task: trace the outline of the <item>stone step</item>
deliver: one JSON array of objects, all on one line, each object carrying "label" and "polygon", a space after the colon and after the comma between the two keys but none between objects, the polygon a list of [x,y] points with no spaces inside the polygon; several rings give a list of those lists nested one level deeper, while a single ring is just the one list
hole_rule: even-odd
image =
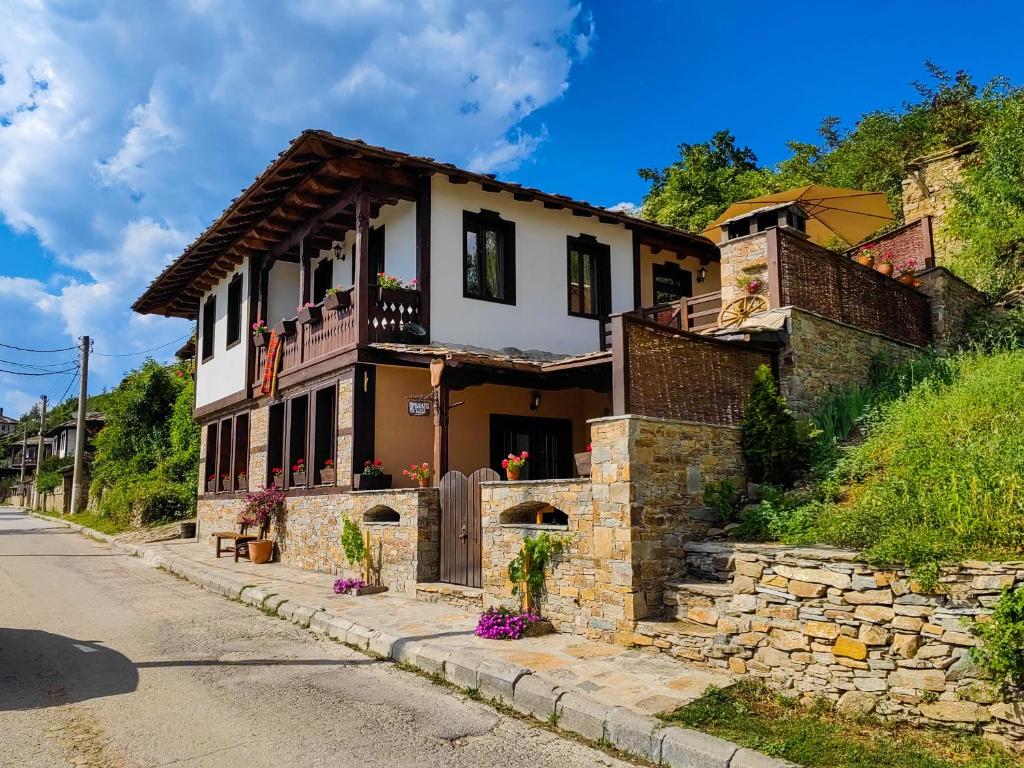
[{"label": "stone step", "polygon": [[474,611],[482,610],[483,604],[483,589],[441,582],[425,582],[416,585],[416,599],[425,602],[445,603]]},{"label": "stone step", "polygon": [[671,592],[694,595],[711,598],[730,597],[733,593],[731,584],[726,582],[692,578],[683,580],[665,583],[665,593]]}]

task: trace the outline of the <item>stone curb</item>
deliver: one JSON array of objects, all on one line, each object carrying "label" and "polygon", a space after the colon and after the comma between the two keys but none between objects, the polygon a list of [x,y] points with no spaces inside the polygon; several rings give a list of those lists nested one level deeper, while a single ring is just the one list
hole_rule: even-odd
[{"label": "stone curb", "polygon": [[458,653],[437,644],[400,637],[390,632],[356,624],[319,606],[291,600],[268,584],[253,584],[229,575],[203,569],[193,563],[153,552],[144,545],[118,543],[114,538],[79,525],[29,512],[35,517],[68,526],[139,557],[145,563],[162,568],[194,584],[273,615],[377,657],[407,664],[429,675],[441,675],[452,685],[478,692],[487,699],[499,701],[524,714],[594,742],[602,742],[631,755],[668,768],[793,768],[797,766],[704,733],[674,726],[667,727],[663,721],[620,707],[605,705],[577,691],[567,691],[534,675],[533,670],[476,654]]}]

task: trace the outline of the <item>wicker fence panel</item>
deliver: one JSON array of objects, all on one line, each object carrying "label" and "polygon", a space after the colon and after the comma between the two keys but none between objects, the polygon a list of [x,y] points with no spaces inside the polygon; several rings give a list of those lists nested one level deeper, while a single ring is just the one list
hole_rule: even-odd
[{"label": "wicker fence panel", "polygon": [[856,256],[860,251],[866,249],[871,251],[877,256],[887,255],[898,264],[906,264],[912,259],[916,264],[915,269],[919,270],[931,265],[932,249],[930,227],[926,219],[922,217],[902,227],[851,248],[845,254],[851,257]]},{"label": "wicker fence panel", "polygon": [[741,418],[757,368],[763,364],[772,365],[771,353],[633,319],[622,317],[624,345],[621,368],[626,390],[626,413],[722,425],[736,425]]},{"label": "wicker fence panel", "polygon": [[779,300],[782,306],[795,306],[870,332],[878,333],[919,346],[927,345],[931,340],[931,326],[929,302],[923,294],[875,271],[799,237],[780,232],[778,260]]}]

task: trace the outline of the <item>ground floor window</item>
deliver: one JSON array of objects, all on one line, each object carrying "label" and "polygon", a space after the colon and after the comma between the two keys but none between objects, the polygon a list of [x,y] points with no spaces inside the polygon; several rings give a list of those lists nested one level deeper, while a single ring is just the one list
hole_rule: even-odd
[{"label": "ground floor window", "polygon": [[268,469],[267,484],[275,483],[282,488],[293,488],[335,484],[335,479],[329,474],[325,477],[322,470],[333,469],[336,457],[336,413],[337,387],[334,384],[291,396],[282,402],[271,405],[269,409],[267,461]]},{"label": "ground floor window", "polygon": [[572,420],[566,419],[515,416],[494,414],[490,418],[490,466],[502,474],[501,462],[509,453],[518,454],[525,450],[529,453],[529,459],[520,476],[522,480],[569,478],[574,476],[572,446]]},{"label": "ground floor window", "polygon": [[205,444],[206,448],[204,470],[206,492],[220,492],[243,491],[248,489],[249,413],[245,412],[227,417],[208,425],[205,432]]}]

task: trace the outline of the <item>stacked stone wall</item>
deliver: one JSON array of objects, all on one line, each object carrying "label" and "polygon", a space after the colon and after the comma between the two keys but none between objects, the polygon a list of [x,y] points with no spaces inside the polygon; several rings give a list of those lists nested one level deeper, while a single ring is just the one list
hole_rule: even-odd
[{"label": "stacked stone wall", "polygon": [[761,280],[763,285],[767,286],[768,248],[768,233],[761,232],[721,243],[719,247],[721,256],[721,280],[722,306],[727,305],[730,301],[748,294],[747,290],[737,284],[740,278],[744,275]]},{"label": "stacked stone wall", "polygon": [[908,166],[907,174],[902,183],[903,219],[909,223],[925,216],[933,216],[933,240],[935,257],[938,264],[948,264],[951,256],[959,249],[960,243],[946,233],[946,220],[955,203],[953,188],[961,181],[964,163],[969,160],[975,145],[967,144],[913,160]]},{"label": "stacked stone wall", "polygon": [[930,301],[933,336],[935,345],[940,348],[954,348],[965,340],[971,315],[988,304],[984,295],[943,267],[935,267],[917,275],[921,282],[920,290],[928,296]]},{"label": "stacked stone wall", "polygon": [[638,623],[638,641],[684,659],[766,679],[773,687],[836,700],[842,709],[953,725],[980,726],[990,733],[1013,739],[1024,737],[1023,721],[1016,705],[1003,703],[987,675],[971,660],[970,649],[977,643],[965,623],[988,615],[1002,591],[1024,583],[1024,562],[968,562],[942,571],[937,592],[927,594],[906,570],[879,570],[859,560],[855,552],[833,549],[705,542],[687,545],[689,570],[707,580],[674,584],[675,619]]}]

